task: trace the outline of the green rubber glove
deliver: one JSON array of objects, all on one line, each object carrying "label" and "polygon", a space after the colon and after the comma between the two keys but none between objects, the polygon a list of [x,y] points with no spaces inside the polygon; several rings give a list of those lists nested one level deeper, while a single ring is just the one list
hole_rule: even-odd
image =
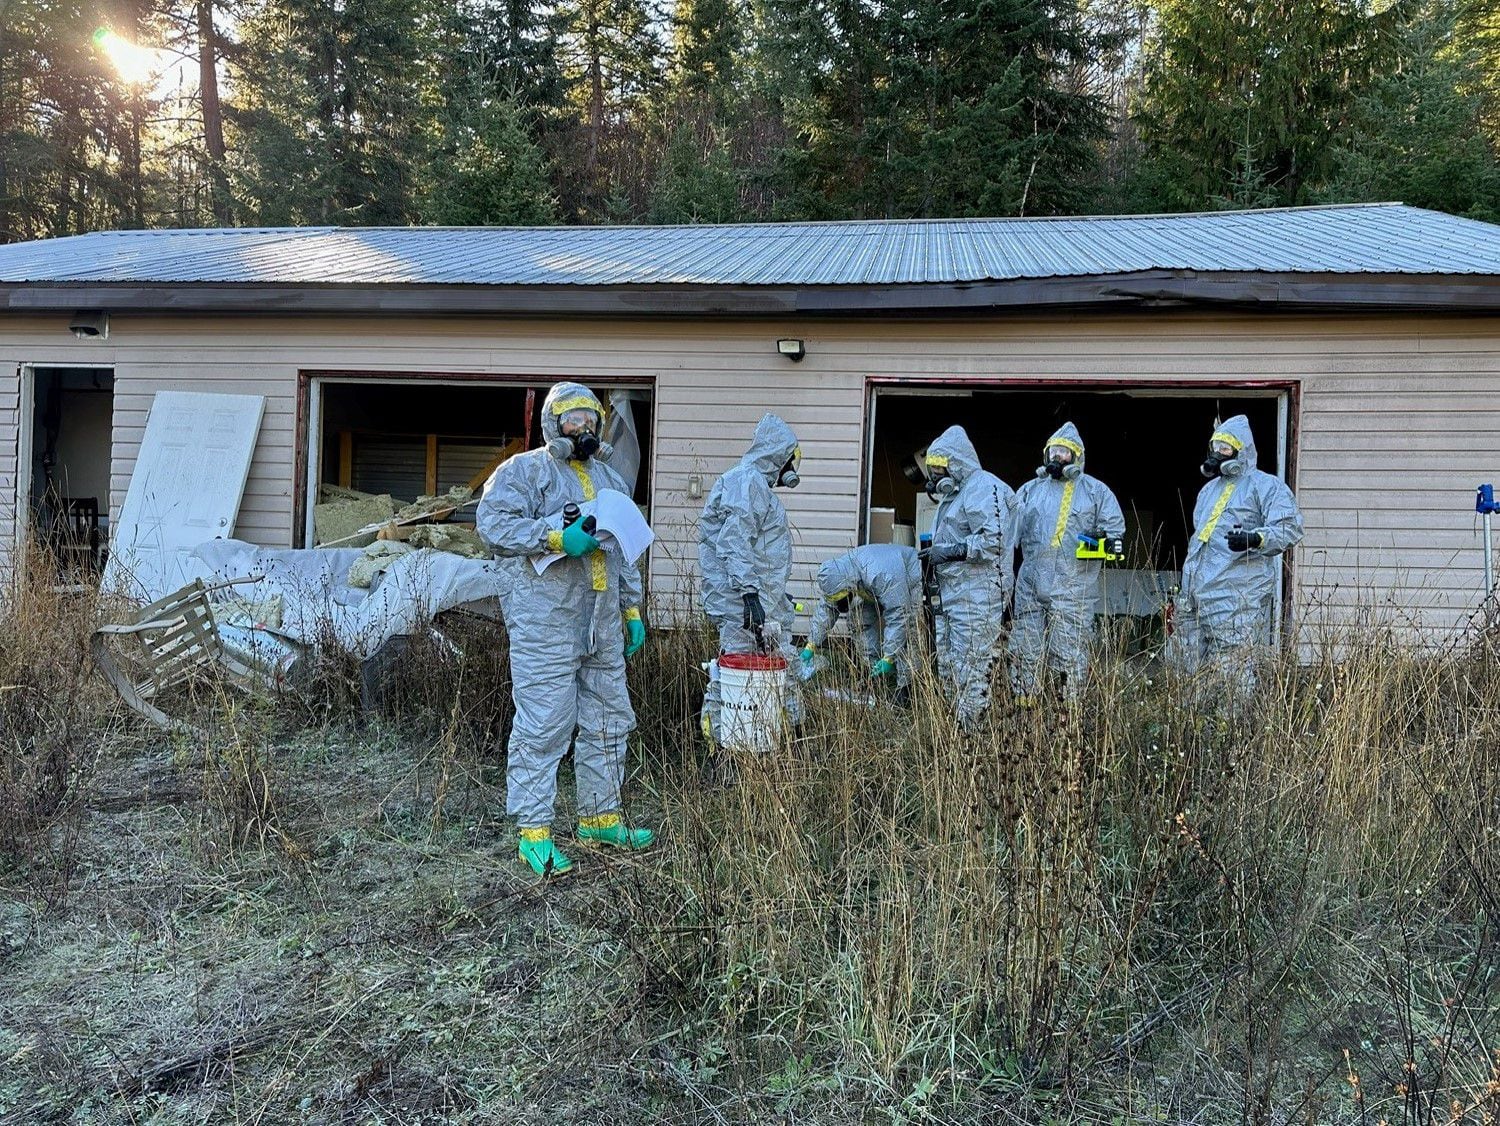
[{"label": "green rubber glove", "polygon": [[892,661],[886,658],[882,658],[874,664],[872,671],[872,676],[876,678],[893,675],[895,671],[895,667]]},{"label": "green rubber glove", "polygon": [[628,639],[624,655],[629,658],[642,648],[646,641],[647,631],[643,621],[637,618],[631,618],[626,621]]},{"label": "green rubber glove", "polygon": [[815,650],[812,646],[808,646],[801,649],[799,656],[801,661],[804,665],[811,665],[815,657]]},{"label": "green rubber glove", "polygon": [[562,545],[564,553],[571,557],[580,557],[598,550],[600,546],[599,541],[582,528],[582,521],[577,521],[563,529],[562,536]]}]

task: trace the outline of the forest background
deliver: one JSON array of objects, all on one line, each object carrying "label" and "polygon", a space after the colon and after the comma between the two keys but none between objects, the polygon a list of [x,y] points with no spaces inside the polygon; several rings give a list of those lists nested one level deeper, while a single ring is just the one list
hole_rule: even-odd
[{"label": "forest background", "polygon": [[1152,212],[1390,200],[1500,221],[1500,2],[1490,0],[912,0],[172,0],[0,0],[0,242],[111,228],[296,225],[668,223]]}]

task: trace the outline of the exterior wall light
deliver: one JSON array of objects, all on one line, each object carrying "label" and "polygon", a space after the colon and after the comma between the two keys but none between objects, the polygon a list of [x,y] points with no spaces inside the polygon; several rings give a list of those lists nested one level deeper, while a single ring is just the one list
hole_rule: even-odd
[{"label": "exterior wall light", "polygon": [[76,313],[69,325],[70,332],[78,339],[107,339],[109,326],[108,312],[100,311],[81,311]]},{"label": "exterior wall light", "polygon": [[777,349],[779,354],[795,362],[800,362],[805,354],[804,340],[791,338],[777,340]]}]

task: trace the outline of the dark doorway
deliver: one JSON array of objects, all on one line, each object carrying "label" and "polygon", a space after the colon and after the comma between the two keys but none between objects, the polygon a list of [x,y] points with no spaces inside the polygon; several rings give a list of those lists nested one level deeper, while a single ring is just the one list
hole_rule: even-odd
[{"label": "dark doorway", "polygon": [[1140,573],[1139,598],[1129,596],[1125,575],[1108,585],[1121,594],[1107,612],[1137,612],[1153,602],[1151,592],[1181,567],[1190,534],[1194,501],[1204,482],[1198,471],[1214,423],[1237,414],[1249,416],[1258,448],[1260,468],[1274,474],[1284,473],[1285,392],[1241,389],[1185,388],[1098,389],[1071,387],[1026,390],[937,387],[883,387],[875,389],[867,501],[872,510],[893,509],[897,525],[915,525],[926,502],[902,471],[909,460],[951,424],[963,425],[977,450],[982,465],[1015,489],[1031,478],[1040,462],[1043,443],[1064,421],[1072,421],[1081,432],[1087,452],[1087,470],[1112,488],[1125,512],[1128,528],[1126,570]]},{"label": "dark doorway", "polygon": [[97,573],[102,569],[108,538],[114,386],[113,370],[94,367],[36,367],[31,369],[32,416],[30,422],[29,494],[31,526],[38,541],[54,552],[63,570]]}]

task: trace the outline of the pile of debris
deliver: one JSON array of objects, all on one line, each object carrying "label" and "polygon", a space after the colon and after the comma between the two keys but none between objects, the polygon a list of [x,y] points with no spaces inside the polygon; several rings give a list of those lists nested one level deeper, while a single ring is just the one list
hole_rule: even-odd
[{"label": "pile of debris", "polygon": [[322,548],[363,548],[363,554],[348,571],[349,586],[368,589],[379,575],[400,558],[422,547],[473,559],[487,559],[491,553],[475,530],[468,525],[442,523],[458,510],[473,502],[473,490],[467,486],[456,486],[442,494],[421,496],[411,503],[399,507],[390,494],[370,494],[337,486],[324,485],[320,489],[320,503],[314,507],[315,546]]}]

